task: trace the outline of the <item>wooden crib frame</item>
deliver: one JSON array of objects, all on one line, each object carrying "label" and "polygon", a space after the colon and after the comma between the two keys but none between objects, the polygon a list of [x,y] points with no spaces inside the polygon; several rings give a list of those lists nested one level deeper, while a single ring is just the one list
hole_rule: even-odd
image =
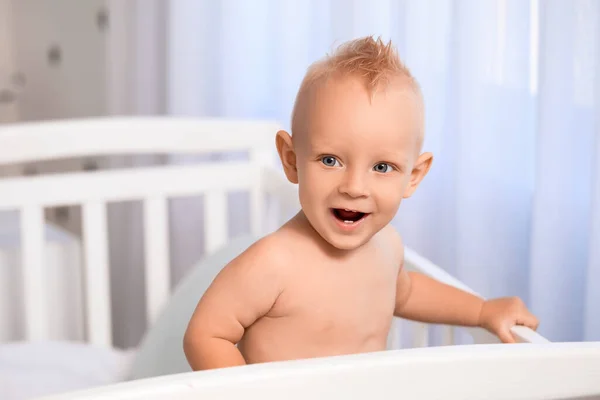
[{"label": "wooden crib frame", "polygon": [[[209,254],[227,242],[227,192],[234,190],[249,190],[252,235],[260,236],[275,228],[300,207],[296,187],[288,182],[277,167],[274,138],[279,127],[276,123],[261,121],[239,121],[157,117],[153,118],[118,118],[73,120],[0,126],[0,167],[12,164],[76,157],[158,153],[189,154],[220,152],[246,152],[247,160],[193,165],[165,165],[123,170],[106,170],[39,176],[12,177],[0,180],[0,210],[19,210],[21,217],[22,262],[25,320],[25,340],[48,340],[46,300],[42,278],[44,236],[43,238],[44,208],[68,205],[80,205],[82,210],[84,271],[84,291],[86,340],[93,345],[112,346],[106,214],[107,202],[137,200],[143,201],[147,319],[150,326],[170,296],[167,200],[174,197],[188,195],[205,195],[206,249]],[[472,290],[407,247],[406,252],[406,266],[468,291]],[[424,324],[412,324],[412,342],[414,347],[428,346],[428,327]],[[520,342],[545,343],[546,339],[526,327],[514,327],[513,332]],[[498,339],[481,329],[468,329],[476,343],[495,343]],[[399,323],[395,323],[390,336],[390,348],[399,348]],[[454,344],[454,328],[444,327],[443,344]],[[266,207],[267,198],[274,199],[278,207]]]}]

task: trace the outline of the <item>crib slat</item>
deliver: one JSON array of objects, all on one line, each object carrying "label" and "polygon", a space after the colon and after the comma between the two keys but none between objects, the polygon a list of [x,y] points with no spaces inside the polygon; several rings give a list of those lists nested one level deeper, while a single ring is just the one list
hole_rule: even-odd
[{"label": "crib slat", "polygon": [[266,203],[265,216],[265,223],[264,230],[265,228],[265,233],[274,231],[280,227],[282,223],[280,216],[282,205],[279,200],[274,196],[264,196],[268,199],[268,203]]},{"label": "crib slat", "polygon": [[154,197],[144,201],[145,266],[146,294],[146,302],[147,318],[148,324],[154,323],[162,307],[169,296],[170,286],[168,219],[167,218],[167,200],[163,197]]},{"label": "crib slat", "polygon": [[259,186],[251,189],[250,194],[250,223],[251,233],[256,237],[261,236],[265,227],[263,227],[264,219],[264,213],[266,197]]},{"label": "crib slat", "polygon": [[291,218],[292,218],[297,211],[297,210],[294,209],[289,207],[280,207],[279,210],[278,217],[279,221],[278,222],[280,226],[284,224],[286,222]]},{"label": "crib slat", "polygon": [[387,348],[390,350],[399,349],[401,348],[401,325],[402,321],[397,318],[393,318],[393,319],[388,336]]},{"label": "crib slat", "polygon": [[454,328],[451,326],[445,326],[443,327],[442,338],[442,344],[445,345],[452,345],[455,343],[454,332]]},{"label": "crib slat", "polygon": [[205,196],[204,212],[205,220],[204,228],[205,236],[205,251],[209,254],[215,251],[227,243],[227,197],[225,192],[214,190],[208,192]]},{"label": "crib slat", "polygon": [[25,310],[25,332],[27,340],[40,340],[48,338],[48,327],[45,309],[46,300],[47,293],[45,292],[43,263],[44,245],[44,224],[43,207],[34,205],[29,205],[21,209],[21,233],[22,255]]},{"label": "crib slat", "polygon": [[413,347],[417,348],[420,347],[427,347],[429,342],[429,328],[427,324],[421,323],[414,323],[412,330],[413,336]]},{"label": "crib slat", "polygon": [[94,201],[83,203],[82,210],[84,241],[85,267],[86,309],[87,332],[90,343],[103,346],[112,346],[112,331],[109,277],[107,225],[106,206],[100,202]]},{"label": "crib slat", "polygon": [[250,160],[252,164],[258,166],[259,170],[257,171],[256,182],[250,192],[250,201],[251,233],[256,236],[261,236],[268,227],[263,226],[265,222],[266,196],[266,190],[265,179],[268,178],[261,167],[272,165],[271,158],[271,154],[268,150],[262,149],[255,149],[250,152]]}]

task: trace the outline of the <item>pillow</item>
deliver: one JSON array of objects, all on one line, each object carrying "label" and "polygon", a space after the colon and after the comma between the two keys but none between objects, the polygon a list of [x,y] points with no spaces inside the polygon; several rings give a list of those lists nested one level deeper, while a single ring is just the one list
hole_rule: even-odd
[{"label": "pillow", "polygon": [[128,379],[139,379],[192,371],[183,351],[183,337],[190,319],[199,300],[221,269],[245,250],[257,240],[255,237],[245,236],[233,240],[220,250],[202,259],[178,285],[166,306],[155,323],[148,331],[142,341],[134,358]]}]

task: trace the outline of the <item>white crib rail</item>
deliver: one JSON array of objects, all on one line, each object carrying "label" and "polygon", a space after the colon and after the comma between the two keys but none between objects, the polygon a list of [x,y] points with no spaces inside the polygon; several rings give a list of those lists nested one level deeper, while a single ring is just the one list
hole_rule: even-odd
[{"label": "white crib rail", "polygon": [[112,337],[107,228],[107,205],[112,202],[142,200],[144,209],[144,237],[147,322],[152,324],[169,295],[170,281],[167,201],[172,198],[195,195],[205,195],[204,214],[207,252],[212,252],[227,241],[227,193],[244,189],[250,192],[252,214],[251,229],[256,236],[262,232],[263,214],[260,166],[271,163],[269,149],[273,148],[277,125],[263,122],[142,118],[53,122],[0,127],[0,149],[11,149],[0,153],[0,164],[92,155],[136,154],[149,152],[168,153],[194,153],[248,151],[248,162],[237,161],[219,162],[218,167],[213,163],[207,165],[159,166],[116,171],[112,170],[0,179],[0,210],[20,210],[21,224],[26,340],[48,339],[47,295],[44,291],[43,229],[45,208],[69,205],[81,205],[83,218],[85,321],[88,341],[93,344],[111,346]]},{"label": "white crib rail", "polygon": [[452,346],[435,349],[413,349],[335,357],[261,364],[157,377],[71,393],[49,396],[44,400],[95,400],[100,399],[145,400],[183,399],[228,400],[244,398],[267,400],[295,399],[418,399],[477,400],[482,399],[513,400],[570,399],[600,399],[600,343],[582,343],[519,344],[511,346]]},{"label": "white crib rail", "polygon": [[163,153],[191,154],[230,151],[243,151],[250,150],[255,161],[264,158],[264,153],[274,147],[275,134],[279,127],[275,122],[266,121],[155,117],[129,117],[125,118],[107,118],[72,120],[48,121],[41,123],[13,124],[0,126],[0,149],[10,149],[10,151],[0,151],[0,165],[6,164],[74,157],[126,154],[138,154]]}]

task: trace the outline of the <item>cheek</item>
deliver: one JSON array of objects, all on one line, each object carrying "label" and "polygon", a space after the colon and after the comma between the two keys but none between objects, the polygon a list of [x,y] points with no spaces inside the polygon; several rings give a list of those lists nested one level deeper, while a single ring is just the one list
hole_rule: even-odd
[{"label": "cheek", "polygon": [[380,211],[395,213],[402,200],[405,186],[402,177],[397,179],[390,179],[387,181],[379,182],[377,189],[377,201]]},{"label": "cheek", "polygon": [[322,171],[320,172],[312,165],[303,165],[303,168],[299,169],[299,199],[302,207],[307,215],[312,216],[322,207],[324,201],[328,194],[325,182],[322,178]]},{"label": "cheek", "polygon": [[322,198],[327,197],[335,186],[335,178],[334,174],[325,171],[317,165],[313,164],[303,166],[300,176],[302,186],[305,196],[315,198]]}]

